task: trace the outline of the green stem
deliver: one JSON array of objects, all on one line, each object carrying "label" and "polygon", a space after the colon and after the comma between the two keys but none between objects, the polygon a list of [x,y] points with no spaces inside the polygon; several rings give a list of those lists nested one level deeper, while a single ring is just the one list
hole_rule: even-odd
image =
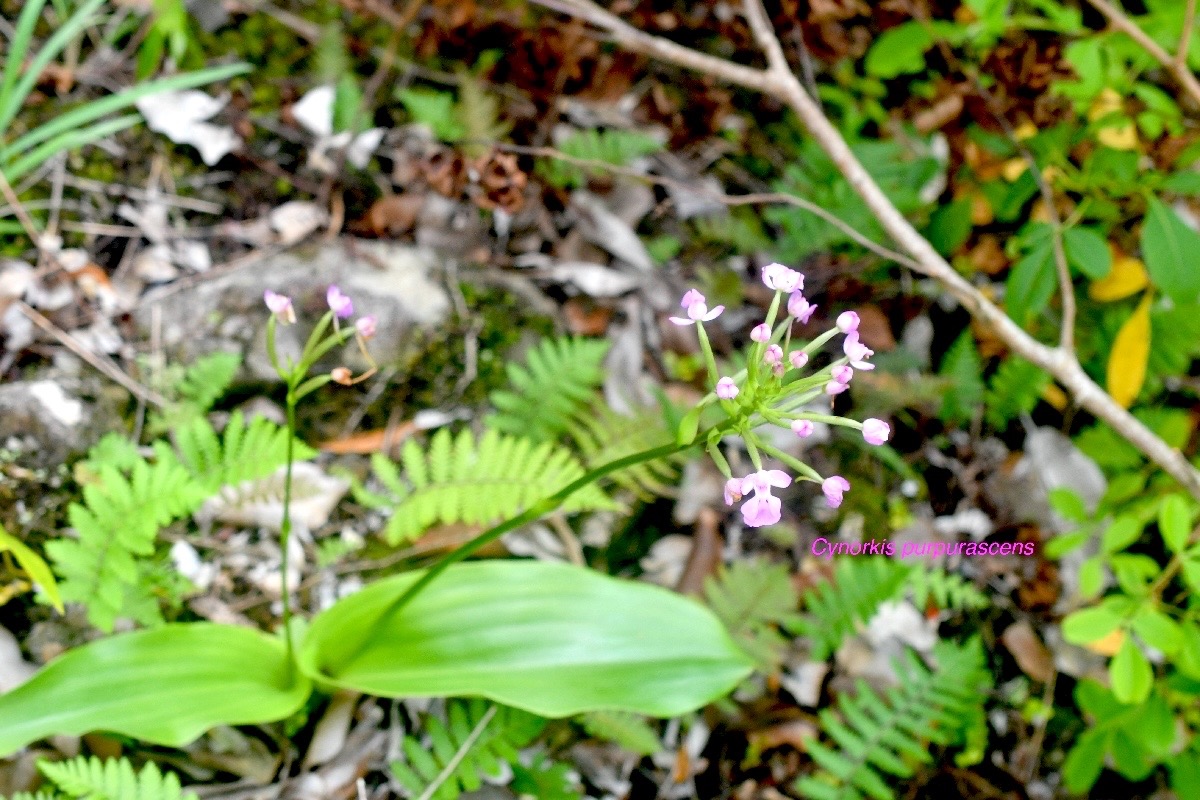
[{"label": "green stem", "polygon": [[284,632],[288,664],[295,664],[291,628],[291,606],[288,579],[289,545],[292,525],[290,510],[293,478],[294,444],[296,436],[296,398],[294,388],[290,384],[287,399],[287,425],[288,437],[286,451],[286,467],[283,506],[283,514],[281,524],[281,585]]}]

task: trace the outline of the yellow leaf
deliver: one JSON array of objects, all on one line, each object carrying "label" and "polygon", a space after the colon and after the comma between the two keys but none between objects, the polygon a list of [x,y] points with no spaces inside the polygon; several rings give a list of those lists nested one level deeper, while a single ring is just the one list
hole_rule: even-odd
[{"label": "yellow leaf", "polygon": [[1033,137],[1038,133],[1038,127],[1028,120],[1024,120],[1014,131],[1014,138],[1020,141]]},{"label": "yellow leaf", "polygon": [[1089,121],[1095,121],[1109,114],[1123,110],[1123,102],[1120,94],[1110,87],[1105,87],[1095,98],[1087,113]]},{"label": "yellow leaf", "polygon": [[1097,131],[1097,139],[1100,143],[1117,150],[1133,150],[1137,148],[1138,140],[1135,124],[1131,121],[1126,121],[1119,124],[1106,126]]},{"label": "yellow leaf", "polygon": [[1089,298],[1101,302],[1110,302],[1128,297],[1144,289],[1149,283],[1149,278],[1143,261],[1124,254],[1112,247],[1113,253],[1111,272],[1103,278],[1092,282],[1089,288]]},{"label": "yellow leaf", "polygon": [[0,526],[0,552],[7,551],[11,552],[20,566],[31,579],[37,582],[51,603],[60,614],[64,612],[63,605],[56,581],[50,568],[40,556]]},{"label": "yellow leaf", "polygon": [[[1116,150],[1132,150],[1136,148],[1138,141],[1136,129],[1132,121],[1122,115],[1120,119],[1114,119],[1114,123],[1101,128],[1096,132],[1097,140],[1101,143]],[[1094,100],[1087,113],[1088,121],[1095,122],[1111,115],[1116,115],[1124,110],[1122,97],[1112,87],[1106,87]]]},{"label": "yellow leaf", "polygon": [[1107,390],[1114,400],[1127,409],[1136,399],[1144,383],[1150,350],[1151,325],[1150,320],[1150,296],[1148,292],[1134,312],[1121,327],[1114,341],[1107,365]]},{"label": "yellow leaf", "polygon": [[1005,180],[1012,182],[1017,180],[1027,169],[1028,165],[1024,158],[1016,157],[1005,162],[1002,166],[1001,173]]},{"label": "yellow leaf", "polygon": [[1053,383],[1048,383],[1042,391],[1042,398],[1049,404],[1060,411],[1064,411],[1070,403],[1070,399],[1063,390]]},{"label": "yellow leaf", "polygon": [[1110,656],[1114,655],[1120,650],[1125,638],[1125,633],[1123,629],[1117,628],[1102,638],[1086,644],[1086,648],[1101,655]]}]

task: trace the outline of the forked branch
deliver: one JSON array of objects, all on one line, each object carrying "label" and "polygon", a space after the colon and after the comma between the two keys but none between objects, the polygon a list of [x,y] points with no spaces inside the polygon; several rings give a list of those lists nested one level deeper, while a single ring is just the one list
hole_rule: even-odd
[{"label": "forked branch", "polygon": [[[1085,373],[1072,349],[1048,346],[1034,339],[954,269],[904,217],[854,155],[850,147],[792,71],[760,0],[744,0],[745,17],[767,60],[767,69],[758,69],[705,54],[632,27],[591,0],[533,0],[543,6],[580,18],[603,30],[622,47],[774,97],[790,107],[864,202],[899,248],[911,256],[910,268],[933,279],[1018,355],[1047,371],[1068,391],[1077,404],[1105,422],[1180,483],[1193,496],[1200,500],[1200,474],[1177,449],[1171,447],[1120,405]],[[1172,69],[1200,102],[1200,84],[1187,72],[1190,83]],[[1105,0],[1089,0],[1099,8]]]}]

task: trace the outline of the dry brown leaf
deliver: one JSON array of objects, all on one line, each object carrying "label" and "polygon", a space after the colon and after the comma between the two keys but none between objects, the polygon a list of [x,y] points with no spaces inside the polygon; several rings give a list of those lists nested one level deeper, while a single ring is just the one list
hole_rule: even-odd
[{"label": "dry brown leaf", "polygon": [[364,455],[379,452],[386,453],[394,451],[417,429],[416,423],[410,420],[392,427],[361,432],[344,438],[323,442],[317,446],[323,452],[343,455],[348,454]]},{"label": "dry brown leaf", "polygon": [[1023,672],[1030,677],[1042,683],[1047,683],[1053,678],[1055,671],[1053,657],[1037,635],[1033,628],[1027,620],[1022,620],[1011,625],[1002,633],[1001,640],[1010,652]]}]

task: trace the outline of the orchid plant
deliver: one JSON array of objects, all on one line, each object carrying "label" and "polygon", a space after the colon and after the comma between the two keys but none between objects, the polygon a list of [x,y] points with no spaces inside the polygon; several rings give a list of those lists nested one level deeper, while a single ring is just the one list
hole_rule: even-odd
[{"label": "orchid plant", "polygon": [[[708,406],[719,405],[727,417],[726,423],[711,428],[706,435],[706,450],[725,477],[724,500],[728,506],[744,500],[741,509],[744,523],[751,528],[775,524],[781,519],[781,502],[770,490],[790,486],[794,479],[783,470],[764,467],[764,456],[771,456],[797,472],[797,479],[818,483],[830,508],[838,508],[851,484],[839,474],[824,478],[804,462],[768,443],[757,430],[764,424],[786,428],[802,438],[812,435],[817,422],[859,429],[868,444],[883,445],[891,435],[890,425],[874,417],[861,422],[846,417],[811,411],[811,404],[823,395],[831,398],[847,390],[856,370],[873,370],[872,351],[861,342],[858,314],[850,310],[837,316],[836,326],[801,347],[793,347],[792,332],[795,323],[807,324],[817,307],[803,295],[804,275],[781,264],[772,263],[762,269],[762,280],[775,294],[765,319],[750,331],[752,343],[746,368],[731,376],[721,375],[704,324],[718,318],[725,307],[708,308],[704,296],[694,288],[685,293],[681,303],[687,317],[670,317],[670,321],[681,326],[695,326],[713,389],[686,418],[680,433],[681,443],[694,439],[701,414]],[[755,471],[740,477],[735,476],[720,448],[731,433],[743,441]],[[839,334],[843,334],[842,356],[821,369],[804,374],[812,356]]]}]

